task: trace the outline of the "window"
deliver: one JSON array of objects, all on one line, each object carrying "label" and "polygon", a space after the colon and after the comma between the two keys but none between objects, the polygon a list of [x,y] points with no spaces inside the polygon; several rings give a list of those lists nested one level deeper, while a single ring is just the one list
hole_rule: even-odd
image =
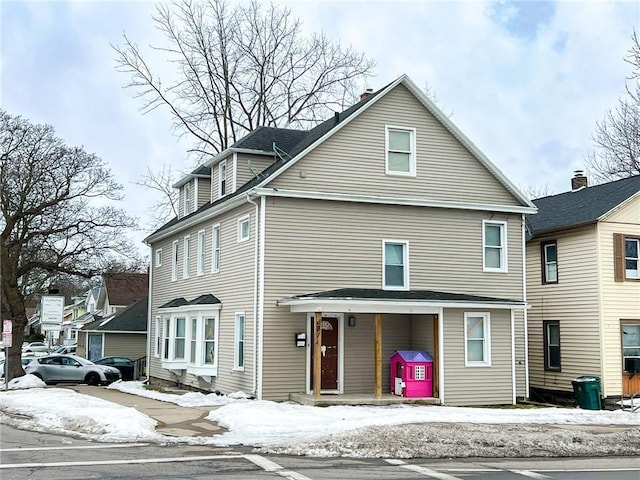
[{"label": "window", "polygon": [[186,321],[184,317],[179,317],[175,319],[174,353],[173,358],[176,359],[185,359],[185,323]]},{"label": "window", "polygon": [[234,367],[235,369],[244,370],[244,358],[245,350],[244,346],[245,340],[245,315],[242,311],[241,313],[235,313],[235,344]]},{"label": "window", "polygon": [[614,277],[616,282],[633,281],[640,281],[640,237],[628,236],[616,233],[614,235]]},{"label": "window", "polygon": [[197,336],[198,321],[197,317],[191,317],[190,321],[191,325],[190,336],[190,350],[189,359],[190,363],[194,364],[196,363],[197,341]]},{"label": "window", "polygon": [[204,321],[203,350],[203,363],[206,365],[217,365],[217,353],[216,349],[217,335],[217,327],[215,318],[205,318]]},{"label": "window", "polygon": [[240,242],[248,240],[250,236],[250,216],[246,216],[238,219],[238,242]]},{"label": "window", "polygon": [[184,214],[185,216],[192,212],[191,201],[191,185],[188,183],[184,185]]},{"label": "window", "polygon": [[542,284],[554,283],[558,283],[557,249],[557,243],[554,239],[553,241],[543,242],[541,244],[542,266]]},{"label": "window", "polygon": [[386,126],[386,174],[412,176],[416,176],[415,135],[415,128]]},{"label": "window", "polygon": [[465,312],[464,316],[465,328],[464,332],[465,338],[465,366],[490,366],[490,342],[489,313],[475,313]]},{"label": "window", "polygon": [[162,343],[161,330],[161,317],[157,315],[155,319],[154,332],[154,356],[158,358],[161,354]]},{"label": "window", "polygon": [[414,368],[414,380],[425,380],[425,366],[423,365],[416,365]]},{"label": "window", "polygon": [[623,367],[624,371],[631,373],[640,373],[640,324],[621,324],[622,340],[622,347]]},{"label": "window", "polygon": [[506,222],[483,221],[483,270],[486,272],[507,272],[506,226]]},{"label": "window", "polygon": [[169,358],[170,335],[170,318],[165,318],[164,324],[163,335],[163,359],[168,360]]},{"label": "window", "polygon": [[219,197],[226,195],[226,183],[227,169],[226,164],[227,166],[226,160],[222,160],[219,164],[218,172],[219,176]]},{"label": "window", "polygon": [[186,236],[184,238],[184,242],[183,265],[183,278],[185,279],[189,278],[190,274],[190,236]]},{"label": "window", "polygon": [[198,232],[197,259],[197,275],[203,275],[205,270],[205,232],[206,231],[202,230]]},{"label": "window", "polygon": [[389,290],[409,290],[408,260],[408,242],[403,241],[383,240],[383,288]]},{"label": "window", "polygon": [[543,326],[544,330],[543,334],[544,350],[544,362],[545,370],[560,370],[561,366],[560,345],[560,326],[558,321],[543,321]]},{"label": "window", "polygon": [[179,249],[178,241],[174,241],[172,247],[172,281],[176,281],[178,276],[178,267],[179,253],[178,249]]},{"label": "window", "polygon": [[216,273],[219,272],[220,266],[220,224],[212,226],[212,273]]},{"label": "window", "polygon": [[162,249],[157,249],[155,253],[155,264],[156,268],[161,266],[162,264]]}]

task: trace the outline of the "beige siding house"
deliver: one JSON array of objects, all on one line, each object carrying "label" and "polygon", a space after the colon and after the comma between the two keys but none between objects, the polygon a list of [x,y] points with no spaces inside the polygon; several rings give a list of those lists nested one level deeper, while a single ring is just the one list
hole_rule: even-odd
[{"label": "beige siding house", "polygon": [[382,399],[391,395],[390,357],[398,350],[424,350],[433,358],[432,402],[453,405],[513,404],[520,397],[528,397],[525,278],[525,215],[535,213],[535,206],[445,117],[408,77],[404,76],[309,131],[260,127],[174,185],[186,196],[203,171],[210,172],[211,198],[185,211],[145,239],[152,251],[149,333],[149,373],[151,382],[176,382],[199,389],[226,393],[242,390],[263,399],[317,402],[354,398]]},{"label": "beige siding house", "polygon": [[527,243],[527,279],[528,301],[531,305],[528,316],[530,364],[531,398],[538,400],[558,400],[573,393],[572,382],[577,376],[594,375],[601,377],[602,393],[605,398],[633,394],[640,391],[640,284],[638,251],[640,246],[640,175],[588,188],[585,175],[577,171],[572,181],[573,191],[535,200],[539,213],[528,219],[529,239]]}]

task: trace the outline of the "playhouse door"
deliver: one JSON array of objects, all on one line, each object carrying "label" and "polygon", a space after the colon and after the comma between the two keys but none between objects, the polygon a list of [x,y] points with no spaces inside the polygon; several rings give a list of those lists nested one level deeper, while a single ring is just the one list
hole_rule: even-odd
[{"label": "playhouse door", "polygon": [[[321,369],[321,390],[338,390],[338,343],[339,323],[337,318],[331,317],[322,317],[322,334]],[[313,386],[314,344],[312,340],[311,345],[310,380],[310,385]]]}]

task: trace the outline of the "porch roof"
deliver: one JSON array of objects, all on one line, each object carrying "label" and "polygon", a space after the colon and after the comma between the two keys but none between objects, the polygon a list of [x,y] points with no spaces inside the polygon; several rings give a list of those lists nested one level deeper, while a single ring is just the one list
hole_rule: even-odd
[{"label": "porch roof", "polygon": [[438,314],[441,308],[515,309],[520,310],[527,308],[526,302],[519,300],[426,290],[393,290],[353,288],[338,289],[299,295],[283,298],[276,303],[280,306],[288,306],[291,312],[342,312],[365,313],[391,313]]}]

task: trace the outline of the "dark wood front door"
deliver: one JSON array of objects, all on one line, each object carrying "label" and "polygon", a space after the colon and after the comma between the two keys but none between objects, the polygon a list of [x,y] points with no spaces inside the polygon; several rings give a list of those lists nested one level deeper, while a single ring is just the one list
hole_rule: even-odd
[{"label": "dark wood front door", "polygon": [[[321,368],[321,390],[338,390],[338,345],[339,323],[337,318],[331,317],[322,317],[322,333]],[[310,379],[310,384],[313,389],[314,346],[312,341],[311,346]],[[311,331],[313,332],[314,318],[311,321]]]}]

